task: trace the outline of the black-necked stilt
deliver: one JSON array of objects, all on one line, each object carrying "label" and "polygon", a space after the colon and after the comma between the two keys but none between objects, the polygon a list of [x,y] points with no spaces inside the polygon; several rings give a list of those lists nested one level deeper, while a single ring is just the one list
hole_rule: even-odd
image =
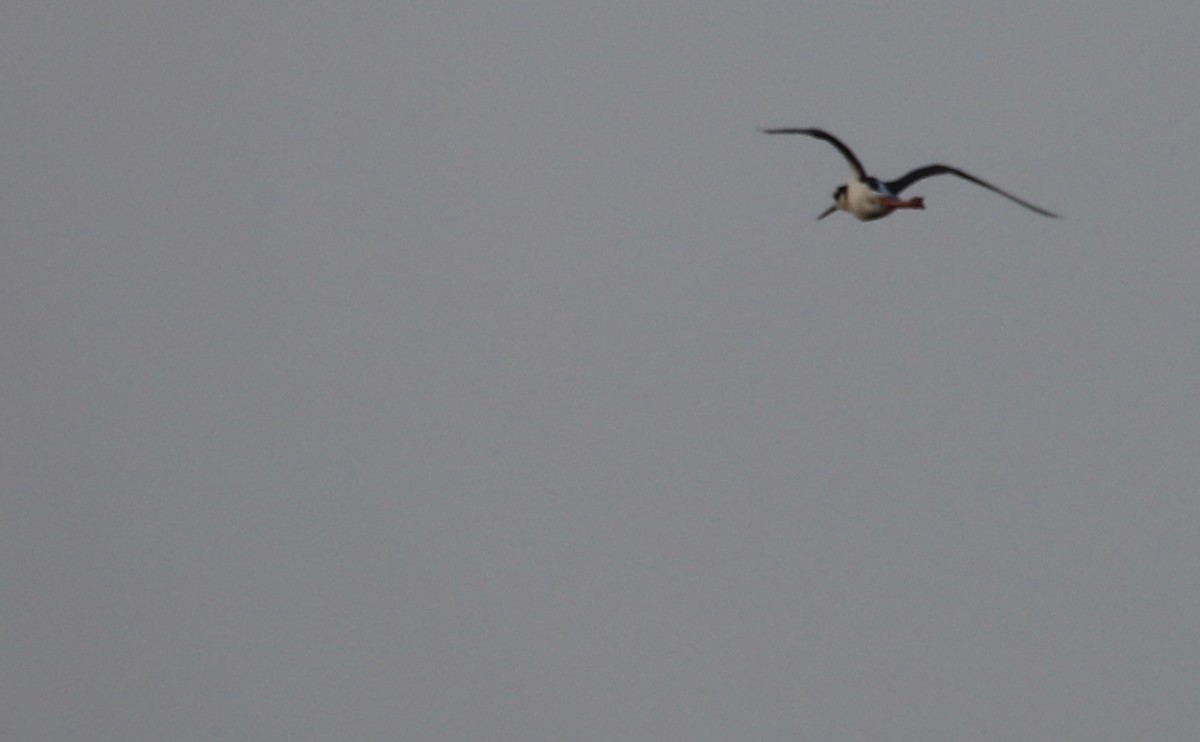
[{"label": "black-necked stilt", "polygon": [[951,174],[972,182],[1001,195],[1043,216],[1057,218],[1057,215],[1018,198],[976,177],[955,168],[941,164],[933,164],[918,168],[897,179],[885,182],[868,175],[855,155],[846,145],[824,130],[813,128],[779,128],[761,130],[767,134],[797,134],[806,135],[829,142],[845,157],[851,167],[852,177],[846,185],[839,186],[833,193],[835,204],[819,215],[818,219],[822,219],[840,209],[845,211],[864,221],[877,219],[885,216],[897,209],[925,209],[922,196],[905,200],[898,197],[901,192],[914,183],[929,177],[945,174]]}]

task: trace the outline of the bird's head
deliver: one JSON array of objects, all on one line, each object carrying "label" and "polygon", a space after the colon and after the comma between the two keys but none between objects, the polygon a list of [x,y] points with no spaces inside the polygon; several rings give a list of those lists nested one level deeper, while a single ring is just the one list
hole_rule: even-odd
[{"label": "bird's head", "polygon": [[823,219],[843,207],[846,199],[847,185],[840,185],[832,194],[834,204],[818,216],[818,219]]}]

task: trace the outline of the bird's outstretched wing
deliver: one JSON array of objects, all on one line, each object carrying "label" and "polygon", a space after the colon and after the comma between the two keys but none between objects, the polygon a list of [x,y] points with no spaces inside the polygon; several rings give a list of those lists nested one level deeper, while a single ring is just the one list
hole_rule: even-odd
[{"label": "bird's outstretched wing", "polygon": [[772,129],[761,129],[764,134],[797,134],[809,136],[826,141],[834,146],[844,157],[850,165],[853,172],[859,180],[864,180],[868,177],[862,165],[854,153],[843,143],[835,137],[824,130],[812,128],[805,129],[795,128],[776,128]]},{"label": "bird's outstretched wing", "polygon": [[927,178],[939,175],[950,174],[974,183],[1007,198],[1016,203],[1041,215],[1053,218],[1059,218],[1057,214],[1048,211],[1014,196],[996,187],[989,183],[958,169],[943,164],[932,164],[914,170],[895,180],[886,183],[887,187],[893,194],[898,195],[905,189],[914,183]]}]

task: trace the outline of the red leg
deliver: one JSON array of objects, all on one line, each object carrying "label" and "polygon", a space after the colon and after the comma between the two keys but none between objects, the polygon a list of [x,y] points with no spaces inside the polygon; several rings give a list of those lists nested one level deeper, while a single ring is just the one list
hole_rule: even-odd
[{"label": "red leg", "polygon": [[917,197],[907,200],[903,200],[891,197],[883,197],[879,200],[885,205],[893,209],[925,209],[923,197]]}]

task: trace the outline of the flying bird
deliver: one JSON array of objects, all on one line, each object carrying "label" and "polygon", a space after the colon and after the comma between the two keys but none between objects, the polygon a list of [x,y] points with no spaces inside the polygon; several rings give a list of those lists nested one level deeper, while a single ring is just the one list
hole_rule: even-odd
[{"label": "flying bird", "polygon": [[767,134],[800,134],[823,140],[834,146],[849,163],[852,177],[847,184],[839,186],[833,193],[834,204],[818,216],[820,220],[841,209],[864,221],[879,219],[898,209],[924,209],[924,198],[900,199],[900,193],[917,181],[939,175],[950,174],[984,187],[1030,210],[1047,217],[1058,218],[1058,215],[1027,202],[959,169],[943,164],[931,164],[916,169],[892,181],[882,181],[867,174],[855,154],[842,142],[824,130],[813,128],[777,128],[760,130]]}]

